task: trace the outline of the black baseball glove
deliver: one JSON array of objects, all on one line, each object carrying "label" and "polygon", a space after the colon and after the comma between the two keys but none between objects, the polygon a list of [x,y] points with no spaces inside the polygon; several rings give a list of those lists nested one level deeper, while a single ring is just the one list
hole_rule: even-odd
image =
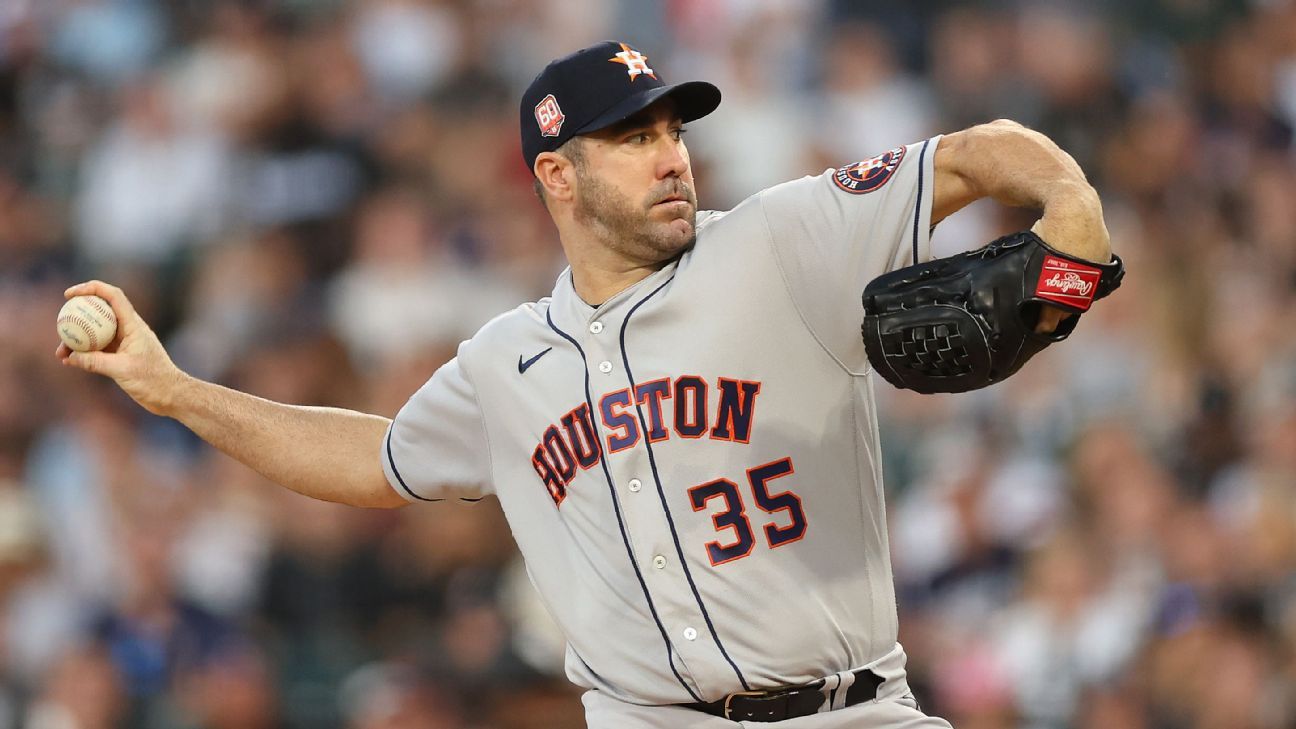
[{"label": "black baseball glove", "polygon": [[[895,386],[923,393],[970,391],[1003,380],[1049,344],[1065,339],[1075,329],[1079,316],[1094,302],[1118,288],[1124,275],[1124,265],[1116,255],[1108,264],[1098,264],[1055,251],[1030,230],[1008,235],[974,251],[896,270],[878,277],[866,286],[863,296],[865,314],[862,329],[867,355],[874,369]],[[1050,335],[1033,331],[1043,306],[1051,304],[1071,313]]]}]

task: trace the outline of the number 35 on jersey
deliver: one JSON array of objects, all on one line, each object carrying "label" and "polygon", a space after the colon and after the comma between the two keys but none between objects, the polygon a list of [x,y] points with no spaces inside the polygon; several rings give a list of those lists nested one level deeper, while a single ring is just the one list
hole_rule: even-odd
[{"label": "number 35 on jersey", "polygon": [[[589,403],[580,403],[547,428],[532,453],[531,464],[558,507],[567,497],[567,488],[579,471],[596,467],[605,452],[615,453],[635,446],[642,437],[653,443],[675,437],[749,443],[761,382],[720,377],[712,384],[699,375],[684,375],[674,379],[662,378],[604,394],[596,405],[604,434],[601,438],[591,418]],[[717,566],[751,555],[757,541],[740,487],[731,479],[722,477],[687,489],[693,511],[711,510],[714,527],[723,537],[704,545],[710,564]],[[771,495],[770,482],[794,472],[790,458],[747,469],[746,479],[754,506],[769,516],[762,528],[765,543],[771,549],[800,540],[808,527],[799,497],[789,490]]]}]

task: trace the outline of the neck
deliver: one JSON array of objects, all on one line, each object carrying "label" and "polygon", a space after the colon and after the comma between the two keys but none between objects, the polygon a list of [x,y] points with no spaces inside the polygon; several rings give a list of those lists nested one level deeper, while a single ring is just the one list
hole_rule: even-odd
[{"label": "neck", "polygon": [[647,265],[636,265],[626,262],[619,265],[606,266],[592,265],[588,263],[581,264],[572,259],[571,264],[573,286],[578,296],[585,302],[593,306],[599,306],[615,295],[641,281],[665,266],[669,261],[664,261]]},{"label": "neck", "polygon": [[631,256],[614,248],[607,239],[588,227],[559,225],[562,245],[571,268],[573,286],[578,296],[585,302],[593,306],[599,306],[615,295],[662,269],[671,259],[653,261]]}]

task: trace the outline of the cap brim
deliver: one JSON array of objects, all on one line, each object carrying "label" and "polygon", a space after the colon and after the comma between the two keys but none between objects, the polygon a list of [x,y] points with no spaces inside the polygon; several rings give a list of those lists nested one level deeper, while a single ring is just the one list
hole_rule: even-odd
[{"label": "cap brim", "polygon": [[576,131],[576,135],[585,134],[600,130],[624,120],[663,98],[669,97],[675,102],[677,111],[684,122],[690,122],[708,115],[718,107],[721,101],[721,93],[717,87],[705,81],[690,81],[672,85],[647,89],[643,92],[626,98],[598,116],[593,120]]}]

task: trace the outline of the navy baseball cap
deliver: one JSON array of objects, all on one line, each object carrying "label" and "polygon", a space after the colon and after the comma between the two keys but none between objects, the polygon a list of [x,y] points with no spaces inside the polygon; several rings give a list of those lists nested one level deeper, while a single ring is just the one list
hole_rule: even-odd
[{"label": "navy baseball cap", "polygon": [[622,42],[604,41],[553,61],[532,81],[523,95],[520,107],[521,142],[524,159],[530,170],[540,152],[555,150],[572,137],[602,129],[625,119],[666,96],[674,100],[681,118],[687,122],[703,117],[718,107],[721,97],[718,88],[708,82],[692,81],[669,85],[662,80],[662,74],[652,67],[647,56]]}]

